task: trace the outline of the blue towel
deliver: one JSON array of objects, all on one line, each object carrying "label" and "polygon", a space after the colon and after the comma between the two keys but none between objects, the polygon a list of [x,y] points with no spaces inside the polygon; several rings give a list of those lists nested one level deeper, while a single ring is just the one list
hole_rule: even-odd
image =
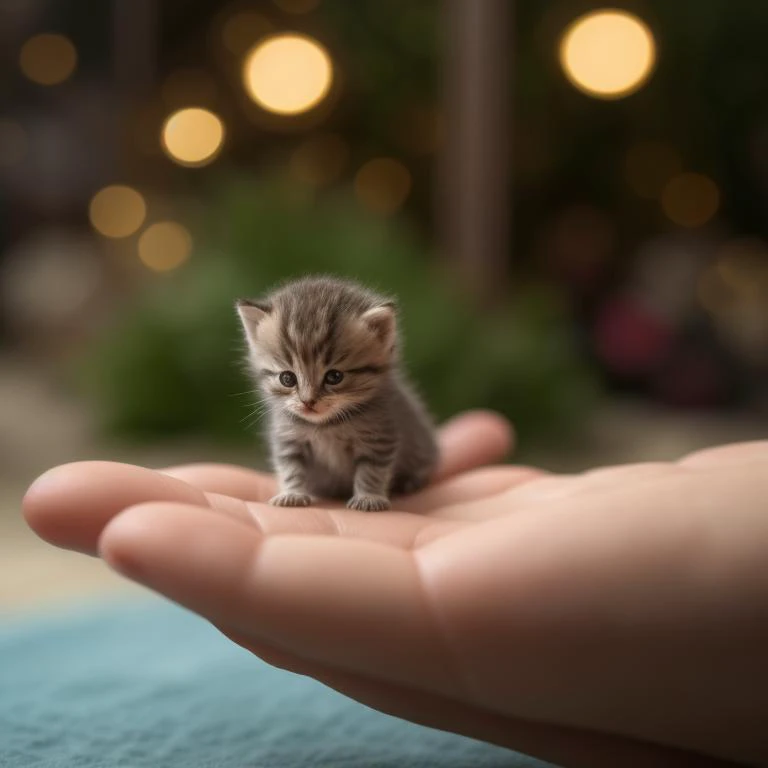
[{"label": "blue towel", "polygon": [[544,768],[546,763],[464,738],[427,729],[372,711],[308,679],[269,667],[225,639],[205,622],[175,606],[156,600],[77,610],[59,616],[20,621],[0,627],[0,766],[7,768],[413,768]]}]

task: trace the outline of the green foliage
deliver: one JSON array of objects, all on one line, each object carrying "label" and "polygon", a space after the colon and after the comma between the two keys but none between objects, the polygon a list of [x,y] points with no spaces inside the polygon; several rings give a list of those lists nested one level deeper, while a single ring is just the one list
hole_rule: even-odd
[{"label": "green foliage", "polygon": [[199,246],[190,265],[152,286],[93,344],[83,369],[86,389],[99,408],[107,428],[118,435],[144,438],[191,432],[226,442],[252,439],[254,399],[240,361],[242,345],[233,305],[236,297],[259,295],[281,281],[310,273],[327,273],[355,278],[374,288],[396,296],[401,306],[407,368],[438,419],[467,408],[494,408],[514,419],[522,439],[561,432],[578,423],[594,392],[591,377],[577,358],[567,320],[553,295],[542,290],[523,292],[497,311],[487,313],[474,310],[456,287],[429,262],[424,248],[407,229],[367,218],[346,197],[316,202],[305,191],[277,180],[263,183],[231,179],[211,196],[214,202],[198,233]]}]

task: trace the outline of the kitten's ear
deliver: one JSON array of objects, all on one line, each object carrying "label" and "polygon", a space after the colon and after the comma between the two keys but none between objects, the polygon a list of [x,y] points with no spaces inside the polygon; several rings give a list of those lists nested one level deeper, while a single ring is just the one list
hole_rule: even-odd
[{"label": "kitten's ear", "polygon": [[396,326],[397,322],[396,313],[396,306],[395,302],[390,301],[372,308],[363,313],[361,318],[366,325],[377,337],[384,344],[391,345],[394,341],[396,333]]},{"label": "kitten's ear", "polygon": [[244,299],[238,299],[235,304],[239,316],[245,333],[247,337],[251,342],[255,342],[255,336],[257,327],[272,311],[272,305],[265,301],[256,301]]}]

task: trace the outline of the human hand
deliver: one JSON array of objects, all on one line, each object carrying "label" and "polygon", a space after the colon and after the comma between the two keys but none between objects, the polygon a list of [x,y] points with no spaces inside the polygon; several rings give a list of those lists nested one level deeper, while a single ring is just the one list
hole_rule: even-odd
[{"label": "human hand", "polygon": [[[500,467],[469,471],[446,479],[399,505],[401,511],[368,515],[340,509],[278,510],[260,504],[272,491],[270,478],[234,468],[205,466],[179,468],[163,474],[124,465],[81,463],[49,472],[30,491],[24,505],[32,528],[58,545],[100,553],[114,568],[208,617],[230,637],[272,663],[310,675],[370,705],[416,721],[486,739],[568,765],[712,765],[692,752],[755,760],[762,759],[758,718],[765,701],[766,673],[764,665],[766,582],[754,576],[767,544],[750,494],[765,490],[766,445],[756,445],[692,457],[679,464],[611,468],[575,477],[554,477],[524,468]],[[465,452],[451,447],[451,427],[446,434],[444,476],[477,463],[466,459],[500,429],[497,422],[469,420],[452,426]],[[716,513],[725,500],[739,513],[726,518]]]}]

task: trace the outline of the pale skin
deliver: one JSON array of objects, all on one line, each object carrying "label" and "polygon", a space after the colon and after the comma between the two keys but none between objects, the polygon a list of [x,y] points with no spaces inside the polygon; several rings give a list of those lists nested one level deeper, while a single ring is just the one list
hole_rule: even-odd
[{"label": "pale skin", "polygon": [[63,465],[43,475],[29,490],[23,504],[28,522],[39,535],[56,545],[99,556],[120,573],[199,613],[234,641],[272,664],[312,677],[372,707],[414,721],[503,745],[568,767],[768,765],[768,441],[719,447],[690,455],[677,462],[608,467],[573,476],[558,476],[522,466],[482,466],[500,459],[510,444],[507,423],[492,414],[471,412],[447,424],[441,432],[442,463],[430,488],[394,503],[395,512],[363,513],[334,506],[286,510],[266,505],[276,488],[273,477],[239,467],[200,464],[159,471],[101,461]]}]

